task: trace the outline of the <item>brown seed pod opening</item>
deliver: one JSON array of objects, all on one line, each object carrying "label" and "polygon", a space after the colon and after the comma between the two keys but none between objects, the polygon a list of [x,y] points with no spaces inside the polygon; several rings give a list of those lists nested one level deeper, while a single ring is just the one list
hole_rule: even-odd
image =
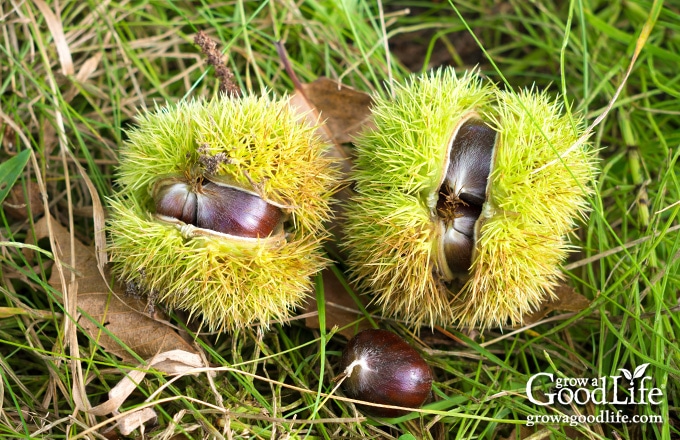
[{"label": "brown seed pod opening", "polygon": [[440,186],[436,212],[439,230],[438,265],[446,280],[466,279],[472,262],[476,240],[476,225],[486,198],[488,181],[497,137],[497,133],[475,114],[474,113],[463,119],[453,134],[449,147],[449,157],[445,164],[446,170]]},{"label": "brown seed pod opening", "polygon": [[567,238],[590,209],[588,198],[593,192],[593,179],[597,174],[596,153],[584,136],[585,126],[578,113],[564,112],[564,100],[533,88],[519,92],[499,90],[474,71],[458,75],[451,69],[440,69],[412,79],[402,86],[394,87],[391,96],[375,96],[373,110],[373,124],[357,135],[354,175],[356,194],[347,208],[347,263],[357,288],[373,295],[384,315],[403,320],[408,326],[464,326],[484,328],[509,325],[517,326],[551,296],[564,274],[561,265],[574,248]]},{"label": "brown seed pod opening", "polygon": [[257,195],[240,189],[203,179],[193,184],[181,180],[163,181],[157,185],[154,197],[155,201],[156,215],[163,220],[176,220],[196,227],[243,238],[265,238],[282,231],[284,214],[281,208],[266,201]]}]

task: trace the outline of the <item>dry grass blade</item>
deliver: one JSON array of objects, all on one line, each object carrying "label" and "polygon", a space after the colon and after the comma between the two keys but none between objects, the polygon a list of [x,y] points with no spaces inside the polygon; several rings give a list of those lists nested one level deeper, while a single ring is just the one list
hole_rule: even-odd
[{"label": "dry grass blade", "polygon": [[42,0],[34,0],[34,2],[42,14],[46,21],[47,25],[51,32],[60,61],[62,74],[66,76],[73,75],[75,71],[69,46],[64,34],[61,20],[57,16],[50,8],[47,3]]}]

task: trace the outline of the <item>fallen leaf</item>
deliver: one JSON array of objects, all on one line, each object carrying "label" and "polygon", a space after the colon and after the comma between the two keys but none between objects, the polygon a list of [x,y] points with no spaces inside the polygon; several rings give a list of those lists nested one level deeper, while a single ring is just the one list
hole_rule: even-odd
[{"label": "fallen leaf", "polygon": [[538,310],[532,313],[525,315],[523,325],[531,324],[537,322],[553,311],[572,312],[579,312],[590,306],[590,300],[578,293],[570,286],[561,283],[554,291],[556,297],[545,302],[541,306]]},{"label": "fallen leaf", "polygon": [[143,408],[143,409],[130,413],[119,419],[116,425],[122,435],[128,435],[145,423],[150,420],[156,419],[157,415],[155,411],[151,408]]},{"label": "fallen leaf", "polygon": [[301,90],[296,90],[295,98],[302,94],[308,104],[316,110],[328,129],[331,141],[342,144],[352,142],[354,138],[370,120],[372,99],[369,94],[354,89],[329,78],[320,77],[313,82],[301,85]]},{"label": "fallen leaf", "polygon": [[325,122],[319,126],[317,133],[334,147],[327,152],[329,156],[338,160],[344,179],[348,179],[352,166],[352,151],[344,147],[343,143],[351,142],[356,134],[370,122],[370,106],[372,102],[370,95],[358,91],[327,78],[321,77],[311,83],[305,84],[301,83],[295,78],[296,89],[290,100],[290,105],[311,124],[316,124],[320,121]]},{"label": "fallen leaf", "polygon": [[350,175],[352,168],[352,152],[343,145],[352,141],[360,131],[372,124],[371,111],[372,99],[369,94],[359,91],[328,78],[320,77],[311,83],[303,84],[297,77],[288,58],[282,42],[277,42],[276,46],[280,58],[288,75],[294,84],[295,90],[290,100],[291,106],[312,125],[321,121],[325,122],[318,127],[317,134],[333,145],[327,154],[338,161],[342,179],[346,184],[334,194],[335,203],[331,206],[334,216],[328,227],[333,239],[327,242],[326,247],[330,254],[340,260],[346,259],[345,250],[337,244],[346,242],[344,233],[345,203],[354,195],[350,183]]},{"label": "fallen leaf", "polygon": [[[328,152],[329,156],[334,158],[338,161],[342,180],[349,183],[352,166],[352,154],[341,144],[349,141],[370,117],[370,109],[371,99],[369,95],[355,90],[331,80],[322,77],[309,84],[301,84],[295,77],[296,90],[290,100],[291,106],[311,124],[316,124],[320,119],[326,122],[318,127],[318,134],[334,146]],[[335,215],[328,227],[334,238],[326,243],[326,247],[331,254],[341,260],[346,257],[344,249],[337,244],[345,242],[344,229],[345,211],[345,204],[353,195],[353,191],[349,185],[345,185],[334,194],[334,202],[331,208]]]},{"label": "fallen leaf", "polygon": [[[141,382],[150,368],[170,374],[179,374],[190,373],[192,369],[206,367],[197,353],[177,349],[155,355],[140,369],[132,370],[109,391],[109,399],[101,404],[87,411],[93,415],[100,416],[118,413],[119,409],[131,394],[137,389],[137,385]],[[148,421],[156,418],[157,414],[152,408],[147,407],[129,413],[119,419],[116,426],[123,435],[127,435]]]},{"label": "fallen leaf", "polygon": [[[109,414],[117,413],[119,409],[144,378],[150,368],[170,374],[183,374],[197,368],[205,367],[204,363],[199,355],[193,352],[188,352],[181,350],[173,350],[158,354],[149,359],[141,368],[129,371],[108,393],[109,399],[99,405],[88,410],[89,413],[98,416],[103,416]],[[137,420],[134,416],[129,420]],[[140,424],[149,419],[143,420]]]},{"label": "fallen leaf", "polygon": [[346,177],[351,169],[351,155],[341,144],[351,142],[353,138],[364,126],[370,122],[372,98],[368,94],[353,89],[336,81],[327,78],[321,77],[311,83],[303,84],[297,77],[288,58],[283,42],[276,42],[277,52],[286,72],[294,84],[295,90],[290,100],[291,106],[297,110],[298,114],[314,126],[320,121],[326,122],[319,126],[318,133],[325,140],[333,144],[333,148],[329,152],[329,156],[341,159],[342,169]]},{"label": "fallen leaf", "polygon": [[40,193],[40,187],[36,182],[30,181],[26,186],[26,196],[25,198],[23,185],[15,184],[2,205],[2,208],[7,215],[16,220],[22,221],[28,218],[29,208],[33,218],[38,218],[42,216],[44,212],[44,207],[42,203],[42,199]]},{"label": "fallen leaf", "polygon": [[[145,311],[147,305],[146,301],[125,295],[123,288],[106,272],[107,277],[112,283],[111,288],[98,270],[94,247],[83,245],[77,238],[74,244],[75,266],[64,268],[76,272],[77,289],[77,303],[79,311],[78,322],[84,331],[103,348],[127,362],[133,362],[136,358],[130,351],[143,359],[148,359],[159,353],[177,349],[189,352],[195,352],[191,345],[183,339],[173,328],[159,320],[152,319]],[[52,228],[56,245],[61,255],[61,259],[66,265],[71,263],[70,232],[57,222],[53,221]],[[36,241],[48,235],[46,216],[35,224]],[[48,282],[58,290],[62,287],[55,269]]]},{"label": "fallen leaf", "polygon": [[97,267],[102,277],[106,280],[106,264],[108,260],[106,248],[105,213],[100,197],[92,181],[83,167],[79,163],[69,149],[69,154],[72,158],[83,180],[87,187],[90,194],[92,205],[92,218],[94,225],[93,231],[97,261]]},{"label": "fallen leaf", "polygon": [[[359,332],[366,329],[373,328],[369,322],[363,318],[363,314],[358,309],[357,304],[333,271],[327,268],[322,271],[326,317],[326,329],[330,330],[337,326],[341,329],[337,332],[349,339],[350,339]],[[320,325],[317,312],[318,310],[318,305],[315,297],[310,296],[305,306],[305,312],[307,316],[305,323],[308,328],[319,329]]]}]

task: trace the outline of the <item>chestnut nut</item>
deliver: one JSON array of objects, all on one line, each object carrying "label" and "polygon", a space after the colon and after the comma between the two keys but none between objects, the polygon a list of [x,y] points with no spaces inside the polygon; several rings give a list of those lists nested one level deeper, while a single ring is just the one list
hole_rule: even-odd
[{"label": "chestnut nut", "polygon": [[471,117],[461,123],[451,142],[447,167],[439,192],[437,211],[441,233],[439,256],[439,262],[447,281],[457,277],[466,278],[471,265],[476,236],[475,228],[486,198],[486,192],[493,153],[497,137],[497,133],[483,121],[476,117]]},{"label": "chestnut nut", "polygon": [[[359,333],[349,341],[342,354],[341,367],[345,376],[342,386],[344,393],[350,398],[379,404],[399,406],[410,408],[417,408],[423,405],[430,395],[432,382],[432,372],[429,366],[416,350],[396,334],[386,330],[370,329]],[[410,411],[364,405],[356,405],[365,413],[372,416],[389,418],[405,415]]]},{"label": "chestnut nut", "polygon": [[280,224],[283,214],[280,208],[267,202],[258,196],[236,188],[215,183],[204,179],[192,186],[185,182],[178,181],[159,187],[156,194],[156,214],[162,217],[175,219],[187,224],[221,233],[248,238],[264,238],[270,236]]}]

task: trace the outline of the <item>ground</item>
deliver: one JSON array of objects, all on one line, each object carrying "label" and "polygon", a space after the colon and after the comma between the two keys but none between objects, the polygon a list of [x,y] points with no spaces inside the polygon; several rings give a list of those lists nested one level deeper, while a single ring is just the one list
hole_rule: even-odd
[{"label": "ground", "polygon": [[[0,3],[0,197],[2,201],[0,239],[0,360],[2,364],[0,435],[9,438],[437,438],[578,438],[671,439],[680,437],[680,364],[678,302],[680,263],[678,154],[680,93],[680,10],[673,2],[519,1],[456,2],[301,0],[202,2],[24,2],[11,0]],[[476,67],[500,88],[511,90],[534,87],[563,98],[566,109],[592,125],[591,147],[598,150],[600,171],[590,213],[571,234],[574,250],[564,267],[558,303],[550,305],[522,327],[479,331],[454,326],[414,329],[398,321],[382,319],[380,307],[369,302],[371,292],[351,291],[349,307],[360,311],[338,320],[348,326],[378,326],[396,332],[418,350],[434,370],[433,399],[418,412],[385,422],[366,418],[334,388],[346,331],[328,331],[323,324],[338,322],[330,297],[346,290],[345,265],[340,258],[333,266],[334,282],[315,281],[311,322],[300,309],[295,320],[223,334],[205,333],[196,318],[158,305],[152,310],[115,309],[107,291],[114,278],[101,278],[96,251],[106,239],[101,229],[113,193],[120,148],[139,111],[188,98],[214,96],[219,80],[192,39],[201,30],[215,40],[241,91],[279,95],[294,93],[294,82],[284,69],[275,42],[283,42],[292,70],[303,84],[324,76],[365,93],[382,93],[387,81],[403,82],[411,74],[451,65],[461,72]],[[531,399],[525,386],[538,373],[554,373],[554,386],[546,378],[542,391],[585,388],[575,382],[571,388],[557,387],[557,379],[604,379],[609,385],[606,403],[540,405]],[[169,358],[183,367],[207,364],[212,371],[173,379],[159,361],[114,409],[86,411],[107,401],[111,389],[146,360],[170,347],[181,347],[199,357]],[[124,416],[143,407],[155,411],[150,420],[126,434],[116,410]],[[640,404],[616,404],[633,379]],[[592,423],[566,423],[541,417],[559,415],[593,417]],[[646,422],[624,423],[619,419],[594,419],[603,414],[645,418]],[[132,300],[121,291],[124,303],[148,307],[146,296]],[[662,393],[652,403],[642,387]],[[589,382],[581,396],[598,388]]]}]

